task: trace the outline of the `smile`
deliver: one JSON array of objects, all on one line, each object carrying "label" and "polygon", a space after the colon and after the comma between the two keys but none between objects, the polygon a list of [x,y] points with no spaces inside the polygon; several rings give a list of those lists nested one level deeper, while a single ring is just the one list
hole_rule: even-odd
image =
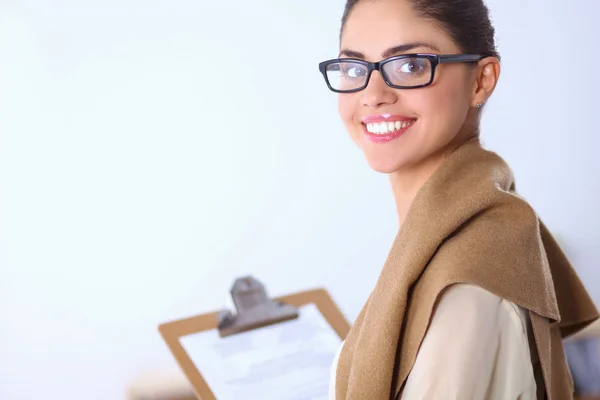
[{"label": "smile", "polygon": [[377,143],[385,143],[396,139],[402,135],[418,120],[416,119],[399,115],[383,114],[363,117],[361,121],[366,138],[371,141]]},{"label": "smile", "polygon": [[408,121],[383,122],[369,123],[365,124],[366,128],[369,133],[378,134],[383,134],[392,133],[396,131],[399,131],[408,127],[413,124],[417,120],[412,120]]}]

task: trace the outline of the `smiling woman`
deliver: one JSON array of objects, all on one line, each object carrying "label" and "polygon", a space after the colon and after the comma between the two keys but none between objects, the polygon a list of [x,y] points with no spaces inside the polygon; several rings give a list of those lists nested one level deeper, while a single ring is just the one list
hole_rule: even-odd
[{"label": "smiling woman", "polygon": [[445,399],[560,400],[573,398],[573,389],[561,342],[599,317],[596,309],[565,255],[532,208],[516,192],[512,172],[501,157],[483,148],[478,140],[482,108],[494,91],[500,77],[500,58],[495,48],[494,30],[483,0],[348,0],[343,17],[338,58],[321,62],[319,68],[329,89],[338,94],[339,114],[350,136],[372,169],[389,176],[401,227],[375,287],[343,345],[332,368],[331,399]]}]

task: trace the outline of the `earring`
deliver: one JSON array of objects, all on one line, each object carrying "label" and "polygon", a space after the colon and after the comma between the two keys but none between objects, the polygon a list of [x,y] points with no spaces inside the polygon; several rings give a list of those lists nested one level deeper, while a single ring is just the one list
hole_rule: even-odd
[{"label": "earring", "polygon": [[478,107],[476,108],[480,108],[484,105],[482,103],[478,103],[476,106]]}]

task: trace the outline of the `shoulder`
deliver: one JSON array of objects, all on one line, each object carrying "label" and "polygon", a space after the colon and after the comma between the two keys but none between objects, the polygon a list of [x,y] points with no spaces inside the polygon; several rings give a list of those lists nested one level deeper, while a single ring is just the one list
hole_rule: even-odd
[{"label": "shoulder", "polygon": [[474,216],[444,241],[431,259],[422,277],[426,280],[432,279],[436,284],[436,289],[441,289],[450,283],[467,282],[477,285],[513,303],[551,319],[559,319],[556,295],[547,256],[547,250],[560,251],[554,244],[549,234],[533,209],[529,204],[515,195],[507,192],[505,196],[511,200],[495,207],[489,208]]}]

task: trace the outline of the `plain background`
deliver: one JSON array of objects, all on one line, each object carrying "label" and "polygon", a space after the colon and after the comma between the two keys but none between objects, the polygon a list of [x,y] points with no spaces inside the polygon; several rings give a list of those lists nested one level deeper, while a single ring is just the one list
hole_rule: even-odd
[{"label": "plain background", "polygon": [[[0,398],[4,400],[38,399],[122,399],[128,383],[142,371],[178,368],[156,330],[159,323],[222,307],[233,279],[249,272],[264,282],[273,296],[324,285],[352,321],[375,282],[398,227],[387,177],[371,171],[339,122],[335,95],[327,90],[317,67],[319,61],[336,56],[343,1],[239,0],[233,1],[1,0],[0,17]],[[599,231],[600,179],[598,104],[600,61],[598,50],[600,4],[596,1],[489,0],[504,65],[500,85],[486,109],[482,129],[485,146],[500,153],[514,168],[519,189],[561,241],[596,302],[600,302],[600,235]]]}]

